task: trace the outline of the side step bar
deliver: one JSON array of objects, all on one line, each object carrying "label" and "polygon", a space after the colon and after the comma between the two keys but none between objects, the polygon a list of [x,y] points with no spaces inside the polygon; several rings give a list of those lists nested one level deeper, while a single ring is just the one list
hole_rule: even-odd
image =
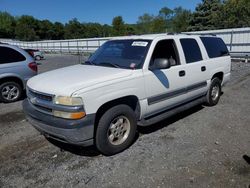
[{"label": "side step bar", "polygon": [[148,126],[163,120],[183,111],[187,110],[193,107],[201,104],[205,102],[205,97],[203,96],[199,98],[198,98],[187,103],[185,103],[181,105],[179,105],[170,109],[168,109],[164,111],[159,114],[146,119],[141,119],[143,120],[138,121],[138,125],[141,126]]}]

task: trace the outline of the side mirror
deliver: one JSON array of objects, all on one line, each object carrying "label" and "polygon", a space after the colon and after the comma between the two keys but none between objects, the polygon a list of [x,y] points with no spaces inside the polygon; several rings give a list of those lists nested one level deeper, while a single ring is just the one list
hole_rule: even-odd
[{"label": "side mirror", "polygon": [[155,59],[153,64],[152,69],[167,69],[171,67],[170,63],[168,59],[160,58],[156,59]]}]

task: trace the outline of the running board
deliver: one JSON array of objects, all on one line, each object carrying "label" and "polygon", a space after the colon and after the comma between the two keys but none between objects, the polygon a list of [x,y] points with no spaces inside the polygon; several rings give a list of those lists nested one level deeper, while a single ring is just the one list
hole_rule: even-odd
[{"label": "running board", "polygon": [[137,124],[140,126],[148,126],[156,123],[172,116],[196,106],[201,104],[205,102],[205,97],[203,96],[199,98],[198,98],[187,103],[182,104],[170,109],[168,109],[156,115],[149,117],[150,118],[140,120]]}]

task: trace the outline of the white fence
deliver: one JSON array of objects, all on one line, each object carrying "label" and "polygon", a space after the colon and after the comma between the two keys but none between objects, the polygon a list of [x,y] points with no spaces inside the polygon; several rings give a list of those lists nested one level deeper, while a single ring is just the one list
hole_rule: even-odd
[{"label": "white fence", "polygon": [[81,39],[61,40],[54,40],[38,41],[34,41],[30,42],[22,41],[8,40],[0,39],[0,41],[5,42],[9,44],[16,45],[22,48],[29,49],[38,49],[46,52],[73,53],[92,52],[94,51],[105,42],[111,38],[94,38],[92,39]]},{"label": "white fence", "polygon": [[[27,48],[38,49],[44,51],[50,52],[69,53],[73,53],[92,52],[94,51],[105,42],[112,38],[93,38],[89,39],[82,39],[62,40],[58,40],[36,41],[30,42],[18,41],[12,40],[0,39],[1,42],[6,42],[10,44],[16,45],[22,48]],[[203,31],[193,32],[191,33],[204,35],[211,34],[216,35],[222,38],[226,44],[229,50],[233,54],[242,56],[248,56],[250,53],[250,27],[246,28],[241,28],[227,29],[219,30]]]},{"label": "white fence", "polygon": [[242,57],[249,58],[250,56],[250,27],[246,28],[242,28],[228,29],[219,30],[203,31],[193,32],[191,33],[198,34],[212,34],[222,38],[226,44],[231,54],[231,56],[236,57]]}]

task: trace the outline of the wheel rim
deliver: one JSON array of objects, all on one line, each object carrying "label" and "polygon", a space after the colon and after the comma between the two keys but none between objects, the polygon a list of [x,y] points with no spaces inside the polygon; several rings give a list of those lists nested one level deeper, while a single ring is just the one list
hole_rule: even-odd
[{"label": "wheel rim", "polygon": [[4,87],[3,87],[1,92],[2,96],[5,100],[12,101],[18,98],[20,92],[18,88],[14,85],[8,85]]},{"label": "wheel rim", "polygon": [[215,85],[212,89],[211,96],[213,101],[215,101],[219,96],[219,92],[220,90],[218,85]]},{"label": "wheel rim", "polygon": [[108,138],[109,142],[113,145],[119,145],[125,142],[129,135],[130,131],[130,126],[131,128],[130,122],[127,117],[123,116],[118,116],[120,117],[117,117],[113,120],[112,121],[108,130]]}]

